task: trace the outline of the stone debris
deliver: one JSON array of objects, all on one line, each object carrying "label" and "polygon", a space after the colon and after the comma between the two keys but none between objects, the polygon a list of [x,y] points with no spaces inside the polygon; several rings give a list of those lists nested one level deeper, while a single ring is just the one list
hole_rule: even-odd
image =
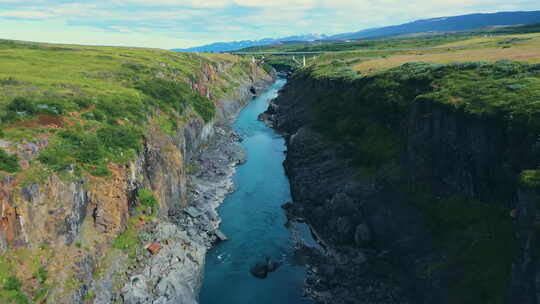
[{"label": "stone debris", "polygon": [[144,259],[142,265],[133,271],[129,276],[134,279],[127,283],[122,290],[121,295],[124,303],[139,303],[143,304],[166,303],[175,303],[196,304],[197,294],[202,282],[202,272],[206,251],[210,248],[219,240],[226,240],[227,236],[218,229],[221,219],[216,210],[225,198],[233,189],[232,177],[235,171],[235,167],[244,157],[244,153],[232,134],[234,134],[229,126],[219,126],[219,136],[215,136],[206,148],[199,155],[193,155],[190,162],[198,170],[195,174],[188,176],[189,206],[181,211],[169,215],[170,222],[160,222],[146,233],[151,237],[149,244],[145,248],[148,252],[148,258]]},{"label": "stone debris", "polygon": [[228,240],[228,237],[222,232],[218,229],[216,231],[215,229],[215,234],[220,241],[224,241]]},{"label": "stone debris", "polygon": [[205,211],[203,210],[201,210],[193,206],[189,206],[185,208],[184,211],[185,212],[193,218],[197,218],[198,217],[205,213]]},{"label": "stone debris", "polygon": [[164,247],[157,243],[151,243],[144,247],[153,255],[155,255],[160,252],[160,250]]}]

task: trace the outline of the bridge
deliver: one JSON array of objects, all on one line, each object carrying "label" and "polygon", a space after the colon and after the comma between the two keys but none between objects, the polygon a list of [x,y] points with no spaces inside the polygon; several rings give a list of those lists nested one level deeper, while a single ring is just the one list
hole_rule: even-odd
[{"label": "bridge", "polygon": [[231,52],[231,54],[238,55],[318,55],[326,53],[336,53],[334,52],[326,52],[320,51],[318,52]]},{"label": "bridge", "polygon": [[293,65],[300,67],[305,67],[309,59],[314,60],[316,56],[327,52],[231,52],[231,54],[246,57],[251,57],[252,63],[263,63],[271,59],[282,59],[286,61],[288,60],[292,61]]},{"label": "bridge", "polygon": [[[299,60],[295,57],[297,56],[291,56],[293,57],[288,59],[292,60],[296,65],[303,67],[306,67],[306,57],[304,56]],[[263,63],[269,59],[263,55],[261,58],[256,58],[255,56],[251,56],[252,63],[255,64],[259,64]]]},{"label": "bridge", "polygon": [[229,52],[232,54],[246,57],[250,55],[253,63],[262,63],[266,61],[270,58],[280,57],[284,59],[292,61],[297,67],[305,67],[309,59],[314,60],[318,56],[324,54],[335,54],[354,53],[359,54],[382,50],[387,51],[421,51],[455,49],[464,49],[468,46],[454,46],[452,47],[437,46],[433,47],[403,48],[366,49],[360,49],[336,51],[293,51],[289,52],[285,51],[278,51],[274,52],[270,51],[252,52],[244,52],[240,51],[234,52]]}]

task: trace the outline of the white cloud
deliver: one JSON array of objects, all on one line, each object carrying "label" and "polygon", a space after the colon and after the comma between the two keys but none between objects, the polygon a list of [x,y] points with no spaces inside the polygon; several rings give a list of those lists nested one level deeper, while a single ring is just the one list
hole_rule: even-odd
[{"label": "white cloud", "polygon": [[0,0],[0,4],[22,4],[39,3],[44,3],[48,0]]},{"label": "white cloud", "polygon": [[119,6],[139,5],[151,7],[170,6],[182,7],[205,8],[221,8],[230,5],[233,1],[225,0],[211,0],[207,1],[189,0],[113,0],[107,3],[112,4]]},{"label": "white cloud", "polygon": [[[53,20],[61,24],[65,32],[74,32],[92,29],[97,32],[126,37],[125,42],[162,41],[163,45],[152,44],[148,46],[162,46],[183,41],[177,47],[207,42],[252,39],[309,33],[338,33],[407,22],[417,19],[477,12],[490,12],[502,10],[527,10],[540,9],[539,0],[512,0],[510,4],[508,0],[317,0],[122,0],[75,0],[68,2],[64,0],[0,0],[0,28],[6,28],[7,21],[11,19],[20,20],[21,24],[26,20],[38,31],[42,32],[41,37],[54,37],[57,41],[59,36],[47,28],[45,20]],[[18,27],[11,27],[11,31],[19,31]],[[152,35],[152,39],[139,39]],[[96,39],[97,35],[90,35]]]},{"label": "white cloud", "polygon": [[114,31],[120,32],[123,33],[128,33],[132,32],[129,28],[121,26],[110,26],[109,28]]},{"label": "white cloud", "polygon": [[0,12],[0,17],[14,18],[21,19],[45,19],[50,18],[55,16],[55,15],[49,12],[43,11],[9,11],[7,12]]},{"label": "white cloud", "polygon": [[294,7],[313,7],[317,2],[317,0],[274,0],[270,1],[254,0],[208,0],[204,1],[196,0],[113,0],[108,3],[112,3],[115,5],[120,5],[125,6],[134,4],[152,7],[167,6],[202,8],[221,8],[234,5],[250,7],[285,7],[289,8]]},{"label": "white cloud", "polygon": [[277,9],[301,9],[312,8],[316,6],[317,2],[316,0],[274,0],[270,1],[252,0],[234,0],[234,4],[241,6],[254,7],[261,7],[265,8],[269,7]]}]

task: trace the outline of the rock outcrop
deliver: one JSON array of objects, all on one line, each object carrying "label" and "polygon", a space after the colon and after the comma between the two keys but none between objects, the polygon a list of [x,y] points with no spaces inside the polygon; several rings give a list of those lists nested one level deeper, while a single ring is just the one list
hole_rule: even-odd
[{"label": "rock outcrop", "polygon": [[[128,274],[129,280],[122,289],[120,295],[124,303],[197,303],[198,292],[202,283],[202,273],[207,249],[212,247],[222,233],[218,229],[221,220],[216,210],[227,194],[233,190],[232,176],[236,165],[244,161],[244,154],[238,143],[238,136],[231,131],[225,123],[215,127],[216,135],[208,142],[208,146],[188,162],[193,168],[187,177],[188,203],[185,207],[169,210],[168,221],[158,223],[147,227],[145,233],[149,237],[146,241],[150,244],[158,244],[161,248],[154,256],[149,252],[145,252],[145,257],[139,260],[139,264],[132,268]],[[106,301],[98,303],[111,303]]]},{"label": "rock outcrop", "polygon": [[[380,75],[356,80],[316,78],[307,71],[296,74],[260,118],[287,136],[288,153],[284,164],[291,183],[294,204],[286,206],[292,218],[304,218],[327,250],[310,254],[312,268],[307,290],[316,300],[329,303],[537,303],[536,231],[538,192],[519,184],[521,170],[539,166],[537,132],[505,119],[504,112],[481,116],[466,112],[463,108],[424,99],[414,99],[418,94],[432,90],[424,75],[416,77],[405,74],[386,88],[374,85]],[[374,115],[357,124],[384,121],[383,127],[391,131],[383,134],[393,142],[372,156],[382,155],[396,146],[396,157],[375,158],[377,165],[368,165],[365,160],[359,162],[353,153],[361,144],[369,152],[378,148],[375,141],[356,142],[354,137],[342,138],[333,137],[323,128],[322,116],[344,124],[355,121],[340,122],[340,117],[328,117],[339,112],[339,107],[355,104]],[[392,95],[396,103],[385,109],[378,105],[379,99],[396,92],[396,88],[402,88],[402,95]],[[321,112],[332,107],[336,110],[330,114]],[[369,94],[370,98],[359,98],[357,94]]]}]

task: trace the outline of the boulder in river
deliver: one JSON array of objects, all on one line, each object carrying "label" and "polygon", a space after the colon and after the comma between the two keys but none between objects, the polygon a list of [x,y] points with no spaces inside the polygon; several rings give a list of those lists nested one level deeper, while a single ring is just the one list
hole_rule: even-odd
[{"label": "boulder in river", "polygon": [[228,240],[228,237],[222,232],[218,229],[214,231],[215,234],[219,241],[224,241]]},{"label": "boulder in river", "polygon": [[265,262],[260,262],[254,265],[250,270],[251,274],[256,277],[260,279],[264,279],[268,277],[268,273],[276,271],[279,267],[280,265],[278,262],[274,261],[267,257]]}]

